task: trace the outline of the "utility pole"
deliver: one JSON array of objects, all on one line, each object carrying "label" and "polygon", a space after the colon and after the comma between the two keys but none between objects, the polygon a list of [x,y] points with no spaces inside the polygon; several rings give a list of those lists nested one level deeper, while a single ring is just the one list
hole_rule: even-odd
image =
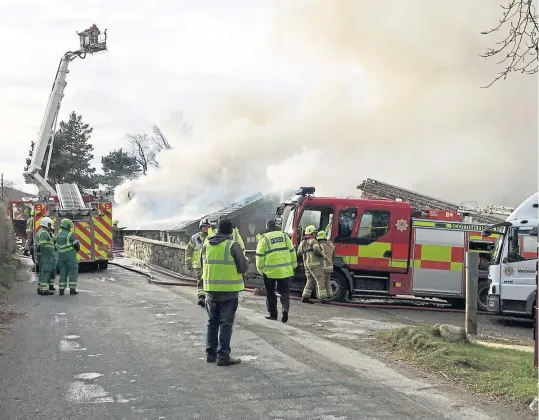
[{"label": "utility pole", "polygon": [[466,336],[473,335],[477,335],[477,307],[478,285],[478,276],[479,254],[474,252],[466,252],[466,297],[465,326]]}]

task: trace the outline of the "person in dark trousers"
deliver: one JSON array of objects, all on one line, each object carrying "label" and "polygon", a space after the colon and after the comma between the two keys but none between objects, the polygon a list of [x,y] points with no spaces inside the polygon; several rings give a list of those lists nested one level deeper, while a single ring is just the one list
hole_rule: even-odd
[{"label": "person in dark trousers", "polygon": [[295,249],[289,237],[278,229],[274,220],[268,220],[266,223],[266,232],[262,234],[258,242],[256,250],[256,267],[258,272],[263,276],[266,293],[266,302],[268,313],[264,318],[276,321],[278,317],[277,308],[277,297],[275,293],[275,287],[279,293],[282,307],[282,322],[287,323],[290,306],[290,297],[289,284],[290,278],[294,276],[294,270],[297,265],[297,257]]},{"label": "person in dark trousers", "polygon": [[219,221],[217,233],[205,241],[201,251],[203,266],[202,278],[204,291],[206,295],[205,304],[208,315],[206,356],[208,363],[217,362],[217,366],[227,366],[237,364],[242,360],[230,356],[231,349],[230,344],[235,316],[238,306],[239,292],[244,289],[243,275],[247,272],[248,262],[240,245],[232,239],[233,231],[233,226],[230,220],[225,218]]}]

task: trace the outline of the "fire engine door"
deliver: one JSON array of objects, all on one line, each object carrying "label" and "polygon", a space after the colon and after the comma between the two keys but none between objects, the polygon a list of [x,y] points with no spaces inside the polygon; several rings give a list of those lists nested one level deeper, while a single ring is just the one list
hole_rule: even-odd
[{"label": "fire engine door", "polygon": [[335,254],[337,258],[342,258],[343,262],[348,265],[357,264],[357,245],[352,237],[356,224],[358,212],[358,207],[347,207],[338,209],[337,227],[332,231],[335,232],[335,237],[334,241],[335,245]]}]

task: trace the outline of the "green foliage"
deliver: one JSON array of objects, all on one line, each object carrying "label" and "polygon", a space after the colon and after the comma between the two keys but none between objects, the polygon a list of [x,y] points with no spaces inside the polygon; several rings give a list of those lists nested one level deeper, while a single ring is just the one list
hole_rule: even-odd
[{"label": "green foliage", "polygon": [[136,158],[129,153],[125,152],[121,149],[111,151],[108,155],[102,157],[101,161],[103,172],[100,182],[110,188],[116,187],[126,180],[129,179],[133,179],[139,176],[142,172],[141,167]]},{"label": "green foliage", "polygon": [[[93,153],[94,147],[89,141],[93,130],[90,126],[82,121],[82,115],[77,115],[74,111],[70,114],[68,122],[61,121],[55,135],[48,179],[51,185],[58,183],[75,183],[80,186],[88,188],[93,188],[97,187],[95,168],[90,167],[90,163],[93,158]],[[48,156],[48,147],[45,156]],[[42,170],[45,171],[45,163]]]},{"label": "green foliage", "polygon": [[0,203],[0,295],[2,295],[11,285],[15,278],[16,270],[14,257],[15,249],[15,236],[10,221],[8,217],[6,208]]}]

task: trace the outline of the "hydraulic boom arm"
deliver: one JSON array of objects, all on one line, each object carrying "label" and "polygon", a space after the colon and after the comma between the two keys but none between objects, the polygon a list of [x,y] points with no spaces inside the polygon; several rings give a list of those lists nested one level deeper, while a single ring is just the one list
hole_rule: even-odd
[{"label": "hydraulic boom arm", "polygon": [[65,89],[69,63],[79,56],[83,60],[88,53],[91,54],[107,50],[106,42],[107,38],[105,29],[103,37],[95,24],[93,26],[78,34],[80,39],[80,49],[74,52],[70,51],[64,54],[61,60],[49,98],[36,143],[30,164],[24,175],[26,179],[34,183],[42,191],[52,195],[57,194],[55,190],[39,172],[42,168],[47,148],[50,144],[51,149],[48,153],[52,154],[52,134],[54,133],[58,114]]}]

